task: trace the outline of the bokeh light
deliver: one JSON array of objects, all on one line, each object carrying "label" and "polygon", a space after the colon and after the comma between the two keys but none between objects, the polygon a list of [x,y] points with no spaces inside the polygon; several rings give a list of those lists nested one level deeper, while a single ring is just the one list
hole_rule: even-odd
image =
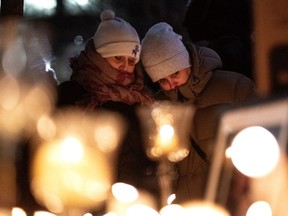
[{"label": "bokeh light", "polygon": [[246,216],[272,216],[272,211],[271,207],[268,202],[262,201],[258,201],[254,203],[249,207],[249,208],[247,212]]},{"label": "bokeh light", "polygon": [[126,203],[132,202],[136,200],[138,198],[139,194],[136,188],[131,185],[124,183],[119,182],[112,185],[112,193],[115,198],[120,201]]},{"label": "bokeh light", "polygon": [[192,201],[190,202],[184,203],[183,206],[185,209],[185,215],[205,216],[230,216],[230,215],[226,209],[225,209],[221,206],[211,202],[205,201]]},{"label": "bokeh light", "polygon": [[253,126],[244,129],[237,134],[233,139],[230,151],[231,157],[232,162],[237,169],[244,174],[250,177],[259,177],[267,175],[276,165],[279,159],[280,154],[280,150],[276,139],[272,133],[266,129],[262,127],[258,126]]},{"label": "bokeh light", "polygon": [[180,206],[182,205],[174,204],[170,204],[165,206],[160,209],[160,215],[163,216],[173,216],[178,215],[180,216],[185,215],[185,211],[184,207]]}]

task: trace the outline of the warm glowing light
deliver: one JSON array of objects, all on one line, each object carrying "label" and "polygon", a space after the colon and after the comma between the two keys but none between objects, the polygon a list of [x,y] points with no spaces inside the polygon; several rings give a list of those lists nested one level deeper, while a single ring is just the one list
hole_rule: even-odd
[{"label": "warm glowing light", "polygon": [[180,205],[176,204],[173,204],[165,206],[160,210],[160,215],[163,216],[176,216],[176,215],[180,216],[185,215],[185,209]]},{"label": "warm glowing light", "polygon": [[169,105],[165,106],[167,105],[156,104],[154,108],[152,108],[151,115],[151,116],[155,122],[158,127],[161,127],[162,125],[169,124],[173,124],[174,121],[173,120],[174,118],[172,113],[170,109],[171,107]]},{"label": "warm glowing light", "polygon": [[41,116],[50,113],[51,109],[52,97],[50,98],[46,93],[44,85],[43,86],[27,85],[23,80],[23,82],[10,75],[3,75],[0,80],[0,121],[1,133],[3,133],[4,137],[8,139],[13,139],[13,140],[21,138],[22,135],[30,135],[31,132],[34,132],[35,124]]},{"label": "warm glowing light", "polygon": [[12,76],[6,75],[8,76],[4,76],[0,81],[1,91],[0,98],[0,102],[1,108],[2,108],[6,110],[12,110],[16,107],[20,100],[20,88],[19,84],[16,79],[15,80]]},{"label": "warm glowing light", "polygon": [[167,204],[173,204],[171,203],[175,200],[176,196],[175,194],[171,194],[168,198],[167,200]]},{"label": "warm glowing light", "polygon": [[171,140],[174,134],[174,130],[172,126],[167,124],[163,125],[162,125],[160,129],[159,134],[162,140],[163,139],[165,141]]},{"label": "warm glowing light", "polygon": [[260,216],[258,215],[265,216],[272,216],[272,211],[271,207],[268,202],[263,201],[259,201],[254,203],[249,207],[249,208],[247,212],[246,216]]},{"label": "warm glowing light", "polygon": [[[155,199],[152,194],[149,193],[145,191],[140,190],[138,191],[137,189],[130,185],[123,183],[117,183],[112,186],[112,195],[109,200],[108,198],[107,209],[110,215],[121,215],[126,216],[132,214],[136,207],[139,211],[142,211],[142,209],[138,209],[139,206],[139,208],[144,206],[147,208],[143,209],[143,215],[144,213],[145,212],[147,216],[149,215],[147,211],[149,211],[146,209],[156,209],[157,205]],[[135,214],[133,215],[137,215],[141,214],[142,212],[138,212],[139,214]],[[130,209],[129,211],[128,213],[128,209]]]},{"label": "warm glowing light", "polygon": [[[37,201],[45,206],[50,212],[57,213],[62,212],[65,208],[86,209],[96,208],[104,203],[110,194],[111,185],[114,180],[115,171],[114,165],[116,153],[116,147],[120,142],[121,135],[124,134],[125,125],[119,116],[111,112],[88,112],[75,108],[66,108],[53,113],[53,115],[40,118],[37,127],[40,137],[44,139],[34,155],[31,171],[31,186],[32,192]],[[95,133],[98,129],[103,131],[108,131],[117,133],[118,140],[113,140],[113,148],[109,147],[110,151],[105,151],[96,142]],[[106,139],[106,145],[110,146],[109,139]],[[43,132],[47,126],[47,133]],[[103,125],[104,129],[100,129]]]},{"label": "warm glowing light", "polygon": [[182,146],[179,146],[178,150],[176,151],[171,152],[167,154],[167,156],[168,160],[172,162],[176,162],[180,161],[186,157],[189,153],[189,150],[186,148]]},{"label": "warm glowing light", "polygon": [[235,137],[232,142],[231,149],[231,158],[234,165],[239,171],[248,176],[253,177],[260,177],[268,174],[276,165],[279,159],[280,153],[279,147],[277,141],[273,135],[269,131],[262,127],[257,126],[253,126],[245,129],[239,132]]},{"label": "warm glowing light", "polygon": [[187,215],[206,216],[228,216],[230,215],[225,209],[220,206],[213,203],[202,201],[191,201],[193,202],[184,203],[183,206],[185,208],[185,212]]},{"label": "warm glowing light", "polygon": [[36,211],[34,214],[34,216],[57,216],[55,214],[45,211]]},{"label": "warm glowing light", "polygon": [[112,168],[108,162],[108,158],[90,145],[85,146],[85,150],[77,140],[69,138],[64,143],[57,141],[41,145],[40,149],[37,151],[33,165],[33,177],[31,187],[34,195],[37,200],[45,205],[52,212],[58,212],[63,210],[64,206],[73,206],[84,207],[86,208],[99,205],[107,198],[113,175]]},{"label": "warm glowing light", "polygon": [[26,216],[27,215],[26,212],[21,208],[15,207],[13,208],[12,209],[12,216]]},{"label": "warm glowing light", "polygon": [[110,125],[101,125],[101,127],[99,127],[95,128],[95,139],[96,143],[100,149],[104,152],[110,152],[115,150],[118,145],[119,135],[118,137],[119,132],[115,130],[115,128]]},{"label": "warm glowing light", "polygon": [[52,108],[52,101],[50,97],[49,92],[47,92],[51,90],[47,89],[43,86],[38,85],[40,86],[33,86],[33,88],[30,88],[29,92],[27,92],[25,99],[23,102],[23,104],[27,113],[30,117],[30,118],[35,120],[36,122],[44,113],[46,114],[51,112]]},{"label": "warm glowing light", "polygon": [[226,159],[227,158],[231,158],[231,146],[227,148],[225,152]]},{"label": "warm glowing light", "polygon": [[4,137],[13,139],[17,139],[19,135],[23,132],[23,128],[29,130],[33,124],[27,122],[28,118],[26,111],[22,104],[23,99],[20,95],[26,95],[24,91],[21,92],[21,84],[13,77],[9,75],[5,75],[0,80],[0,121],[1,133],[3,133]]},{"label": "warm glowing light", "polygon": [[127,208],[126,213],[126,215],[124,216],[136,216],[134,215],[141,216],[160,216],[160,214],[154,209],[148,206],[140,204],[137,204],[133,205]]},{"label": "warm glowing light", "polygon": [[39,119],[36,126],[38,134],[43,140],[47,140],[52,138],[55,137],[56,133],[56,124],[55,126],[54,121],[48,116],[44,115],[39,118]]},{"label": "warm glowing light", "polygon": [[168,124],[163,124],[165,125],[161,125],[159,129],[159,134],[158,134],[156,139],[155,144],[151,149],[150,152],[154,157],[158,157],[165,156],[170,153],[172,152],[176,152],[179,150],[179,146],[177,141],[177,137],[174,134],[174,130],[172,126]]},{"label": "warm glowing light", "polygon": [[86,213],[82,216],[94,216],[90,213]]},{"label": "warm glowing light", "polygon": [[116,183],[112,185],[112,193],[114,197],[118,200],[122,202],[127,203],[135,201],[138,197],[139,195],[137,189],[131,185],[123,183]]},{"label": "warm glowing light", "polygon": [[101,112],[103,113],[98,113],[97,117],[95,120],[95,125],[93,129],[94,133],[94,135],[95,143],[100,150],[106,153],[112,152],[115,151],[123,137],[124,133],[126,130],[126,126],[125,122],[122,118],[122,116],[115,114],[117,113],[110,114],[112,113]]},{"label": "warm glowing light", "polygon": [[84,153],[83,154],[84,149],[83,148],[83,144],[77,139],[73,137],[68,137],[61,143],[60,150],[60,158],[67,162],[74,163],[80,162],[82,158]]},{"label": "warm glowing light", "polygon": [[183,159],[188,155],[189,151],[189,144],[190,144],[188,136],[190,129],[192,117],[194,113],[194,107],[191,105],[186,105],[178,103],[174,103],[166,101],[161,102],[157,101],[152,106],[139,108],[138,113],[140,117],[143,128],[144,134],[147,138],[145,141],[146,149],[146,153],[149,157],[153,159],[160,160],[164,158],[172,162],[177,162]]},{"label": "warm glowing light", "polygon": [[114,212],[109,212],[103,215],[104,216],[119,216]]}]

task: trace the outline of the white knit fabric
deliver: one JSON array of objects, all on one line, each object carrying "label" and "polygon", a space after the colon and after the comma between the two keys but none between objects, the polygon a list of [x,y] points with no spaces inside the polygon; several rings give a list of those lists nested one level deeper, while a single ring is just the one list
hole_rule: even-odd
[{"label": "white knit fabric", "polygon": [[127,22],[121,18],[115,17],[115,13],[111,10],[105,10],[100,14],[101,21],[95,34],[93,38],[95,48],[98,53],[104,58],[114,56],[120,56],[120,55],[133,57],[136,58],[136,61],[139,61],[140,53],[141,49],[140,40],[138,34],[134,28]]},{"label": "white knit fabric", "polygon": [[190,61],[189,54],[187,50],[182,41],[182,37],[174,32],[172,27],[168,23],[162,22],[154,25],[149,29],[142,41],[141,60],[144,67],[147,73],[153,82],[155,82],[180,70],[191,66]]}]

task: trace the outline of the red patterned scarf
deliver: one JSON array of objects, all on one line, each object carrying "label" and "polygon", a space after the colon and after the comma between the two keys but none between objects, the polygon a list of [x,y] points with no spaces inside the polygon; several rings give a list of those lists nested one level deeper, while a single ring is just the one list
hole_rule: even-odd
[{"label": "red patterned scarf", "polygon": [[90,39],[87,44],[84,51],[83,51],[77,56],[70,59],[70,66],[73,71],[71,78],[73,80],[80,84],[89,94],[82,98],[82,100],[77,102],[79,104],[86,104],[87,108],[94,108],[108,101],[122,102],[130,105],[138,103],[144,105],[149,105],[154,101],[151,95],[143,90],[144,85],[142,72],[141,68],[136,66],[134,73],[123,73],[115,69],[101,56],[95,51],[93,40]]}]

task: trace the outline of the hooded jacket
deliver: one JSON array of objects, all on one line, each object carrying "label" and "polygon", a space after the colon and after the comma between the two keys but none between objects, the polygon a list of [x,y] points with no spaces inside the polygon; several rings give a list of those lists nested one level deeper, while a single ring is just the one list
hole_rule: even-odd
[{"label": "hooded jacket", "polygon": [[168,91],[161,90],[165,96],[174,101],[181,101],[185,103],[190,103],[196,110],[193,120],[191,135],[191,148],[188,156],[177,164],[179,176],[176,185],[176,202],[179,203],[193,199],[200,199],[204,197],[209,169],[209,165],[213,152],[214,143],[217,132],[217,126],[221,111],[231,105],[238,104],[247,100],[254,98],[257,94],[255,85],[253,81],[247,77],[239,73],[221,70],[222,64],[220,57],[215,51],[206,47],[200,47],[190,43],[185,44],[190,55],[191,65],[191,74],[185,84],[175,89]]}]

